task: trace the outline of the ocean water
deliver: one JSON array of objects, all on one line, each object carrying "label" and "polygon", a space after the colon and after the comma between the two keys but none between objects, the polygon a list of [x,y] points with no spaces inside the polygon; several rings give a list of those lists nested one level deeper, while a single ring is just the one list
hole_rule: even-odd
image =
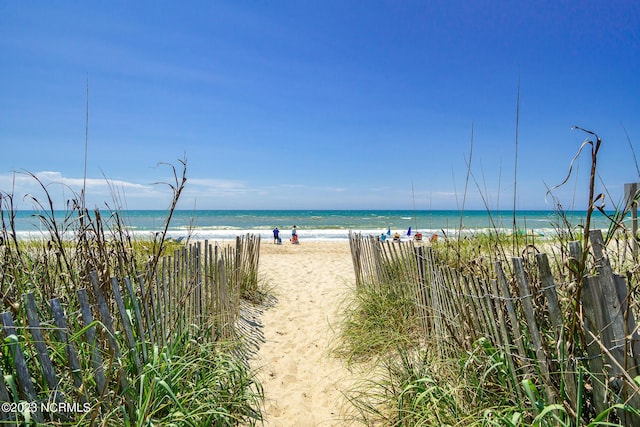
[{"label": "ocean water", "polygon": [[[454,236],[459,233],[468,235],[497,230],[508,233],[513,231],[514,216],[512,211],[480,211],[432,210],[427,211],[391,210],[180,210],[174,212],[170,224],[168,236],[175,239],[190,237],[194,239],[226,241],[248,233],[259,234],[265,239],[273,239],[273,227],[279,227],[283,241],[289,240],[291,227],[296,224],[300,240],[348,240],[349,230],[367,235],[379,235],[386,232],[399,233],[406,239],[410,226],[412,236],[417,230],[425,236],[436,234]],[[163,228],[168,212],[159,210],[129,210],[120,212],[128,230],[134,236],[147,237]],[[515,217],[517,230],[548,236],[556,233],[561,222],[557,214],[552,211],[531,211],[516,211]],[[38,211],[17,211],[15,219],[15,229],[20,237],[31,238],[45,235],[46,227],[38,218]],[[584,224],[586,212],[575,211],[566,214],[573,226]],[[608,223],[604,216],[596,212],[594,216],[593,227],[607,229]],[[60,225],[65,212],[55,212]],[[101,211],[103,219],[109,217],[109,212]],[[69,235],[74,231],[71,225]],[[5,224],[9,224],[5,214]],[[106,220],[107,228],[110,222]]]}]

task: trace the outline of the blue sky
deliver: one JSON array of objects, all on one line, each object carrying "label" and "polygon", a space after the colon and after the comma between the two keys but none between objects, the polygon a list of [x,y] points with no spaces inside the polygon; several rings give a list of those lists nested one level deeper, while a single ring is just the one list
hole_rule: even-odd
[{"label": "blue sky", "polygon": [[[170,164],[186,158],[188,182],[179,207],[186,209],[394,209],[472,209],[513,209],[515,188],[517,209],[553,209],[545,189],[563,181],[575,154],[588,135],[571,128],[574,124],[598,133],[603,141],[598,158],[598,191],[608,194],[608,208],[621,201],[623,183],[640,181],[631,146],[640,154],[640,3],[632,1],[296,1],[161,2],[0,1],[0,191],[12,194],[18,207],[30,208],[26,193],[43,199],[28,171],[45,183],[58,208],[85,185],[85,131],[88,80],[89,117],[86,180],[88,208],[117,203],[131,209],[168,207],[171,195],[166,186],[153,184],[172,180]],[[565,208],[586,209],[590,155],[586,151],[574,165],[571,181],[555,193]],[[516,159],[516,118],[520,88],[517,164]],[[473,177],[464,191],[469,157]]]}]

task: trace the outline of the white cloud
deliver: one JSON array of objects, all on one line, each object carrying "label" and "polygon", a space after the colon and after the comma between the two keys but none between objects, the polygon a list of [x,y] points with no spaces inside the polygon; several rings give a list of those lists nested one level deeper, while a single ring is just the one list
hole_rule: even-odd
[{"label": "white cloud", "polygon": [[143,184],[123,180],[102,178],[85,178],[66,177],[61,172],[51,171],[41,171],[34,173],[24,173],[18,172],[11,174],[0,174],[0,193],[13,196],[14,204],[18,209],[28,209],[33,208],[33,199],[45,204],[50,196],[56,209],[64,209],[67,201],[71,199],[78,198],[84,188],[87,207],[99,206],[113,202],[114,197],[119,199],[123,196],[137,198],[158,194],[153,185]]},{"label": "white cloud", "polygon": [[[406,188],[399,189],[388,185],[366,188],[359,188],[348,186],[328,186],[291,183],[271,185],[257,185],[237,180],[209,178],[188,178],[178,208],[183,209],[334,209],[408,209],[415,205],[419,209],[430,209],[455,208],[462,196],[454,192],[440,191],[420,191],[413,194]],[[33,199],[45,204],[50,196],[56,209],[65,209],[68,200],[77,199],[85,187],[85,205],[90,209],[103,207],[130,209],[168,209],[174,194],[169,186],[174,184],[173,177],[159,179],[152,183],[141,183],[130,180],[103,178],[80,178],[68,176],[56,171],[40,171],[32,175],[28,173],[0,174],[0,191],[4,194],[13,194],[14,207],[21,209],[34,209]],[[470,193],[467,197],[467,208],[482,208],[483,204],[477,195]]]}]

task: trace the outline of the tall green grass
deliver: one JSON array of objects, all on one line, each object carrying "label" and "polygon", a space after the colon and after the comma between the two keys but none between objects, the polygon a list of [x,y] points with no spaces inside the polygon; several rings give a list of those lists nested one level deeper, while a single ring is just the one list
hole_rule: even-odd
[{"label": "tall green grass", "polygon": [[[580,293],[584,276],[595,271],[589,253],[592,216],[597,209],[611,220],[605,235],[613,267],[627,278],[629,296],[628,304],[638,313],[638,260],[632,255],[631,244],[635,238],[624,225],[623,220],[629,212],[629,204],[614,205],[613,213],[603,207],[604,194],[596,192],[597,160],[602,142],[594,132],[585,131],[589,136],[582,145],[577,155],[585,148],[591,148],[591,167],[589,173],[587,214],[578,225],[572,224],[556,199],[557,233],[553,238],[533,236],[522,233],[502,234],[496,231],[469,237],[445,238],[431,244],[438,262],[487,280],[494,278],[495,261],[500,260],[507,269],[512,256],[522,257],[529,283],[535,288],[539,283],[534,255],[540,251],[549,254],[560,305],[563,312],[563,331],[554,331],[549,319],[542,321],[543,346],[549,346],[546,354],[558,356],[550,364],[553,376],[559,382],[549,385],[556,394],[550,397],[543,387],[542,381],[535,376],[514,378],[508,365],[506,349],[496,346],[489,337],[481,337],[469,347],[461,346],[444,361],[435,350],[439,344],[403,331],[412,322],[408,317],[399,323],[400,313],[412,316],[410,307],[398,309],[392,296],[409,284],[389,282],[379,289],[373,284],[365,284],[353,294],[341,327],[341,348],[350,349],[342,355],[357,366],[353,369],[364,373],[364,379],[345,393],[353,409],[348,420],[358,424],[389,426],[445,425],[456,426],[618,426],[625,414],[639,415],[639,409],[622,402],[611,387],[605,409],[598,412],[594,403],[593,386],[604,379],[590,372],[586,354],[587,340],[582,331],[584,318],[580,308]],[[640,378],[605,378],[604,381],[622,384],[632,390],[638,390]],[[568,242],[580,240],[584,251],[579,259],[567,251]],[[536,368],[535,351],[527,347],[531,360],[516,360],[517,369],[528,363]],[[532,301],[535,310],[546,310],[538,289]],[[569,398],[567,381],[576,381],[577,396]],[[389,277],[407,277],[407,274],[394,274]],[[475,179],[469,168],[468,180]],[[637,193],[632,201],[637,203],[640,198]]]},{"label": "tall green grass", "polygon": [[[90,361],[95,347],[86,342],[85,333],[91,325],[104,332],[104,328],[98,321],[83,327],[79,318],[76,291],[84,287],[91,289],[89,274],[95,270],[103,287],[110,283],[109,277],[134,278],[141,272],[145,272],[145,280],[154,280],[148,275],[164,254],[169,254],[183,245],[166,239],[168,226],[186,182],[186,161],[180,161],[181,171],[171,165],[175,181],[167,184],[173,195],[163,229],[149,240],[137,240],[129,234],[126,219],[122,216],[117,194],[113,194],[115,208],[106,211],[85,209],[83,195],[72,194],[62,217],[54,208],[55,202],[48,191],[48,187],[32,174],[28,174],[41,188],[42,196],[29,195],[43,234],[39,239],[19,240],[15,227],[16,208],[13,194],[0,193],[0,292],[4,309],[12,311],[16,319],[24,317],[22,294],[33,292],[37,301],[45,302],[54,297],[60,298],[67,314],[71,342],[77,350],[82,369],[84,388],[77,392],[73,384],[73,373],[68,372],[64,345],[53,337],[53,331],[45,332],[45,338],[60,381],[60,389],[67,397],[67,401],[80,402],[86,395],[95,396],[88,402],[92,408],[69,423],[59,419],[48,420],[50,425],[150,426],[154,425],[195,426],[255,425],[260,422],[263,392],[253,372],[243,359],[236,340],[216,341],[210,338],[215,332],[194,326],[170,338],[166,347],[150,347],[150,356],[140,373],[136,367],[124,337],[117,333],[115,337],[124,353],[119,360],[108,348],[104,335],[99,335],[97,343],[107,381],[107,392],[95,399],[96,380]],[[14,364],[9,347],[12,342],[20,341],[36,387],[45,399],[50,391],[40,375],[31,335],[19,327],[19,334],[7,337],[0,347],[0,361],[11,396],[18,401],[17,380],[12,375]],[[29,424],[29,414],[20,414],[16,422]],[[121,377],[129,378],[129,386],[124,389],[119,386]],[[247,284],[256,292],[255,277],[247,279]],[[51,318],[48,313],[43,312],[41,319]]]},{"label": "tall green grass", "polygon": [[170,346],[163,348],[155,347],[150,361],[144,366],[143,373],[137,377],[130,393],[135,409],[133,418],[119,407],[113,407],[101,420],[102,425],[120,425],[140,427],[149,425],[214,426],[256,425],[261,419],[260,409],[263,401],[263,390],[244,360],[238,357],[237,353],[220,343],[202,342],[199,333],[186,332]]},{"label": "tall green grass", "polygon": [[376,286],[363,286],[354,290],[353,299],[345,302],[341,323],[340,339],[336,343],[333,352],[346,360],[349,364],[369,360],[399,347],[402,348],[416,346],[420,338],[417,320],[414,314],[414,301],[408,297],[408,293],[397,291],[402,286],[393,286],[388,283]]}]

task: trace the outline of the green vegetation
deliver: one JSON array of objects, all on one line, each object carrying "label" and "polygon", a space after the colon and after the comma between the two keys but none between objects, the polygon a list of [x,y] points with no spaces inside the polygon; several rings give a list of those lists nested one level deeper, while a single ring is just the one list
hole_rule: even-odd
[{"label": "green vegetation", "polygon": [[352,301],[345,307],[341,333],[342,339],[333,351],[350,363],[365,361],[379,354],[384,354],[396,348],[412,347],[419,338],[419,331],[414,311],[414,302],[398,291],[398,287],[384,285],[375,288],[367,286],[356,289]]},{"label": "green vegetation", "polygon": [[149,425],[214,426],[253,425],[261,418],[258,409],[261,405],[263,396],[261,387],[242,359],[221,343],[198,342],[199,334],[184,334],[171,346],[163,348],[154,348],[153,357],[144,367],[143,373],[137,377],[130,394],[135,406],[134,417],[130,418],[126,411],[116,407],[106,414],[102,421],[103,425],[145,426]]},{"label": "green vegetation", "polygon": [[[364,380],[345,393],[353,408],[349,420],[362,425],[400,426],[592,426],[637,425],[640,421],[640,376],[637,369],[638,348],[632,349],[637,332],[630,323],[638,312],[638,257],[633,251],[634,237],[621,223],[631,205],[627,203],[606,216],[612,221],[600,244],[597,232],[590,230],[591,216],[596,210],[605,211],[596,203],[604,197],[595,193],[596,159],[601,142],[596,134],[596,143],[588,140],[580,148],[591,147],[592,163],[587,214],[580,227],[569,224],[558,201],[558,230],[553,238],[518,233],[506,234],[491,232],[466,238],[446,238],[430,244],[424,274],[414,283],[406,282],[416,264],[405,260],[412,252],[397,247],[401,256],[391,261],[375,255],[360,261],[362,281],[349,300],[337,346],[355,371],[363,373]],[[613,303],[611,311],[598,304],[589,312],[590,300],[599,296],[601,279],[610,267],[596,253],[605,248],[613,270],[626,280],[626,290],[616,289],[617,299],[626,291],[629,298]],[[613,333],[608,320],[591,334],[598,316],[617,318],[625,335],[606,346],[604,335]],[[364,254],[387,254],[382,243],[372,243],[381,246],[357,251]],[[547,254],[551,278],[540,269],[541,253]],[[522,276],[517,278],[518,269],[511,257],[521,258]],[[398,303],[397,295],[409,295],[414,294]],[[553,289],[553,302],[544,291]],[[384,287],[379,284],[381,276],[385,279]],[[639,202],[637,193],[632,201]]]},{"label": "green vegetation", "polygon": [[[420,320],[406,281],[384,284],[366,283],[354,290],[347,304],[335,353],[346,360],[355,372],[360,372],[365,379],[346,392],[346,396],[352,407],[349,418],[357,424],[395,426],[421,426],[440,425],[463,426],[544,426],[619,425],[623,413],[640,415],[632,405],[619,402],[611,395],[610,405],[597,412],[590,384],[603,380],[589,372],[586,358],[577,363],[567,343],[556,342],[553,325],[545,318],[538,321],[547,328],[540,331],[551,355],[558,351],[561,359],[551,364],[559,371],[552,374],[562,380],[556,387],[563,393],[558,404],[547,396],[539,376],[525,380],[513,376],[505,349],[493,343],[493,338],[481,336],[469,345],[449,345],[450,350],[444,359],[438,350],[442,345],[437,339],[448,339],[455,342],[446,330],[448,338],[424,334],[419,326]],[[572,293],[575,289],[575,281],[557,289],[564,314],[565,334],[571,331]],[[491,263],[497,257],[479,251],[480,257],[463,265],[478,277],[492,277]],[[579,381],[578,388],[585,391],[570,399],[567,394],[565,379]],[[440,242],[432,247],[437,258],[453,259],[452,254],[442,253],[452,247]],[[476,242],[469,238],[468,246],[482,248],[486,240]],[[534,348],[525,348],[529,353],[530,363],[536,363]],[[533,299],[538,310],[544,311],[545,302]],[[580,337],[575,335],[575,345],[586,348]],[[515,360],[520,371],[524,361]],[[466,341],[471,337],[454,337]],[[565,277],[569,277],[571,272],[565,271]],[[526,247],[522,247],[522,253],[527,253]],[[638,292],[633,285],[631,293]],[[537,280],[534,273],[529,279]]]},{"label": "green vegetation", "polygon": [[[111,289],[111,279],[136,281],[140,274],[148,285],[154,281],[163,257],[184,249],[185,245],[167,239],[166,231],[185,183],[186,162],[179,162],[183,165],[182,175],[171,165],[176,182],[168,184],[174,194],[163,230],[148,240],[137,240],[130,235],[118,208],[106,215],[97,209],[91,212],[83,206],[83,194],[75,195],[63,217],[59,217],[46,187],[31,175],[42,186],[43,199],[31,198],[44,232],[40,239],[18,240],[14,226],[15,211],[12,194],[0,194],[0,288],[4,311],[10,311],[17,327],[15,334],[6,335],[0,349],[0,363],[10,398],[15,404],[30,402],[22,390],[16,366],[18,348],[23,353],[38,402],[47,402],[59,395],[64,402],[85,405],[69,417],[51,412],[42,415],[47,425],[166,426],[215,426],[256,425],[261,419],[263,392],[252,371],[243,359],[243,345],[234,337],[222,339],[216,325],[217,319],[205,319],[199,324],[192,324],[154,341],[145,341],[137,327],[151,328],[149,321],[136,321],[136,307],[149,308],[149,294],[133,296],[122,292],[126,313],[138,338],[134,348],[122,328],[119,311]],[[44,324],[43,337],[58,380],[56,391],[45,380],[35,347],[37,343],[27,327],[25,293],[33,293],[38,309],[38,317]],[[261,292],[257,284],[257,272],[248,268],[235,274],[244,294],[233,298],[260,298]],[[95,277],[117,326],[113,335],[102,322],[91,277]],[[51,298],[58,298],[65,313],[67,329],[52,328],[52,316],[46,307]],[[93,322],[85,324],[77,292],[86,288],[93,311]],[[39,415],[23,410],[13,414],[12,422],[32,425]],[[70,370],[69,350],[61,336],[62,331],[75,351],[80,369]],[[172,303],[176,313],[185,311],[186,298]],[[195,306],[187,309],[195,319],[202,309]],[[179,289],[191,289],[194,285],[185,283]],[[121,354],[116,354],[113,343],[117,344]]]}]

